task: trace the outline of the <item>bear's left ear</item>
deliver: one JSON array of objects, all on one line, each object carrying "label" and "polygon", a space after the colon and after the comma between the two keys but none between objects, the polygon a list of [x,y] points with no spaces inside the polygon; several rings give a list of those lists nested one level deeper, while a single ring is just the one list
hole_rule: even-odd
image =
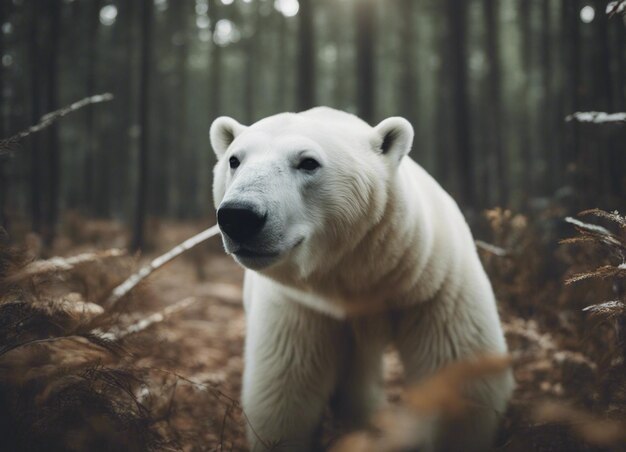
[{"label": "bear's left ear", "polygon": [[382,155],[392,159],[397,163],[401,161],[403,157],[409,153],[413,144],[414,132],[413,128],[407,120],[401,117],[391,117],[382,121],[374,128],[380,139],[378,146]]},{"label": "bear's left ear", "polygon": [[210,128],[210,137],[211,145],[218,159],[224,154],[230,145],[238,135],[244,131],[246,127],[238,122],[234,119],[226,116],[222,116],[214,120]]}]

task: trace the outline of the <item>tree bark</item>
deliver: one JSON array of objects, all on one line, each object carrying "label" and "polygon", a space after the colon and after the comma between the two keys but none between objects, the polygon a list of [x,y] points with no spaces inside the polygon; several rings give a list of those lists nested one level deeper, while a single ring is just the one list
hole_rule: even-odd
[{"label": "tree bark", "polygon": [[[31,123],[36,124],[40,119],[42,115],[41,104],[41,64],[40,43],[39,39],[40,17],[39,5],[32,3],[30,9],[29,62],[30,66],[31,104]],[[31,210],[32,230],[37,233],[42,234],[44,217],[43,212],[43,168],[45,168],[45,163],[41,149],[42,140],[40,134],[34,134],[30,139],[31,146],[30,165]]]},{"label": "tree bark", "polygon": [[[564,74],[564,85],[563,90],[565,94],[564,101],[564,109],[568,115],[580,109],[580,86],[581,88],[580,65],[579,4],[578,0],[562,0],[563,14],[563,32],[562,41],[565,73]],[[563,150],[562,155],[566,156],[566,160],[565,164],[572,163],[580,164],[580,147],[579,140],[580,136],[578,123],[572,122],[569,126],[563,141]]]},{"label": "tree bark", "polygon": [[[95,112],[90,109],[85,113],[87,134],[87,142],[83,173],[84,177],[84,194],[83,205],[86,206],[86,211],[91,214],[97,214],[94,210],[95,192],[96,154],[98,150],[96,133]],[[88,96],[94,95],[96,91],[96,69],[98,58],[98,47],[97,42],[99,26],[99,14],[102,4],[102,0],[94,0],[87,9],[88,18],[87,37],[87,50],[89,57],[86,78],[85,95]]]},{"label": "tree bark", "polygon": [[[45,246],[50,247],[54,239],[59,215],[61,168],[61,161],[58,125],[55,123],[48,128],[47,135],[48,150],[50,162],[48,170],[48,206],[46,226],[43,237]],[[60,0],[49,0],[49,6],[48,17],[50,21],[50,30],[47,68],[48,78],[46,101],[46,111],[50,112],[59,109],[58,93],[59,89],[58,79],[59,71],[59,53],[61,18],[61,12],[62,4]]]},{"label": "tree bark", "polygon": [[417,135],[417,107],[418,102],[416,97],[417,93],[416,87],[417,81],[416,61],[417,57],[415,53],[415,21],[414,12],[415,0],[402,0],[400,5],[401,25],[400,46],[401,44],[402,57],[400,81],[399,87],[400,111],[403,116],[411,123],[416,130]]},{"label": "tree bark", "polygon": [[[8,229],[8,215],[7,211],[8,195],[8,185],[6,165],[6,161],[4,157],[0,156],[0,228]],[[1,106],[3,106],[5,101],[4,96],[4,71],[0,69],[0,136],[3,138],[8,135],[6,124],[5,110]],[[0,24],[4,24],[7,21],[8,13],[4,0],[0,0]],[[0,33],[0,55],[4,55],[4,44],[5,38],[3,33]]]},{"label": "tree bark", "polygon": [[255,87],[258,75],[257,70],[257,63],[259,47],[258,42],[260,38],[261,27],[260,0],[252,0],[254,9],[252,20],[252,35],[248,37],[245,44],[246,62],[246,66],[244,84],[245,122],[249,124],[253,123],[256,118],[255,111],[256,106],[255,99],[256,92]]},{"label": "tree bark", "polygon": [[[487,128],[489,148],[488,149],[491,154],[490,160],[494,162],[491,179],[495,182],[496,196],[497,203],[501,206],[505,205],[509,199],[508,188],[508,180],[505,163],[506,156],[503,146],[502,131],[501,67],[498,44],[499,40],[499,0],[484,0],[486,31],[486,48],[489,65],[487,76],[488,110]],[[487,194],[491,190],[486,190]]]},{"label": "tree bark", "polygon": [[297,110],[301,111],[306,110],[315,106],[316,98],[315,94],[316,72],[316,66],[315,61],[316,57],[315,50],[314,21],[313,0],[300,0],[300,7],[299,18],[300,22],[299,33],[298,69],[297,86]]},{"label": "tree bark", "polygon": [[455,149],[457,166],[458,190],[457,196],[462,206],[470,209],[475,207],[474,166],[472,143],[469,120],[469,106],[467,60],[467,6],[465,0],[446,0],[446,12],[450,35],[450,59],[449,64],[452,74],[452,91],[455,102],[453,122],[456,135]]},{"label": "tree bark", "polygon": [[137,180],[136,214],[131,249],[138,250],[145,248],[145,226],[147,206],[147,195],[149,184],[149,148],[150,138],[149,103],[152,62],[152,44],[153,10],[153,0],[142,0],[141,37],[141,56],[139,98],[139,121],[141,133],[139,147],[139,162]]},{"label": "tree bark", "polygon": [[357,109],[360,117],[370,124],[374,121],[375,107],[375,86],[376,86],[374,61],[375,55],[374,49],[375,41],[375,0],[360,0],[355,3],[356,27],[356,57]]}]

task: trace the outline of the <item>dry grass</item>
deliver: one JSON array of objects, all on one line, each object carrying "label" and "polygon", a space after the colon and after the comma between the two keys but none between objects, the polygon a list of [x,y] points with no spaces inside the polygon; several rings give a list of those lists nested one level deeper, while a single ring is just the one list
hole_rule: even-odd
[{"label": "dry grass", "polygon": [[[39,253],[37,241],[29,238],[30,248],[18,249],[4,236],[0,237],[0,390],[2,414],[0,450],[245,450],[244,428],[246,420],[237,402],[241,383],[244,320],[241,304],[241,271],[213,242],[201,246],[151,277],[112,312],[101,307],[112,289],[150,258],[106,251],[125,242],[126,234],[119,226],[70,217],[52,255],[83,257],[32,262]],[[558,209],[530,218],[499,209],[486,214],[481,253],[496,290],[518,385],[495,450],[516,451],[592,451],[625,449],[626,395],[624,329],[623,250],[626,246],[623,217],[593,210],[570,225]],[[393,354],[385,357],[389,406],[373,420],[372,430],[344,436],[342,431],[329,426],[324,438],[336,450],[414,450],[420,442],[420,434],[434,413],[457,413],[463,409],[463,399],[457,390],[464,380],[500,369],[509,362],[498,360],[458,364],[406,391],[402,389],[402,370]],[[160,223],[153,239],[156,256],[208,225]],[[559,246],[558,241],[575,233],[579,235]],[[75,224],[84,224],[88,237]],[[597,221],[588,223],[591,214]]]}]

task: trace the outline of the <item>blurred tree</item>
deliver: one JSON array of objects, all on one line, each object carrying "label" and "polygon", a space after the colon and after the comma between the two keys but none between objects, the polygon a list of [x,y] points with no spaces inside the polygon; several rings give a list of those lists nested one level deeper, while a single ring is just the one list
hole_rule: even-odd
[{"label": "blurred tree", "polygon": [[316,57],[314,27],[314,13],[312,4],[314,0],[299,0],[300,7],[299,16],[300,21],[299,34],[297,85],[297,103],[296,110],[301,111],[311,108],[316,105],[316,98],[315,94],[316,84],[316,68],[315,61]]},{"label": "blurred tree", "polygon": [[375,0],[360,0],[355,2],[356,32],[356,83],[357,87],[356,98],[357,108],[359,116],[370,124],[375,120],[375,108],[374,101],[376,93],[375,66],[374,67],[375,55],[374,47],[376,30],[375,27]]},{"label": "blurred tree", "polygon": [[141,31],[141,57],[139,91],[139,119],[140,131],[139,159],[137,179],[137,195],[135,209],[136,211],[131,248],[137,250],[144,248],[145,244],[145,227],[149,181],[150,122],[149,118],[150,112],[150,104],[149,97],[151,93],[152,45],[153,11],[154,5],[153,0],[142,0]]},{"label": "blurred tree", "polygon": [[[505,165],[506,158],[503,140],[501,119],[502,115],[501,104],[501,73],[500,68],[501,64],[498,44],[499,40],[499,0],[484,0],[486,36],[486,50],[488,61],[487,81],[488,85],[487,95],[488,99],[486,116],[487,122],[488,148],[492,154],[488,160],[496,163],[489,169],[495,183],[487,186],[495,187],[496,191],[496,205],[504,205],[508,199],[508,184],[507,169]],[[489,201],[487,193],[483,201]]]},{"label": "blurred tree", "polygon": [[450,51],[448,63],[452,77],[452,90],[455,102],[453,110],[453,121],[456,139],[455,145],[456,177],[458,181],[458,188],[457,197],[463,205],[472,209],[476,206],[474,177],[475,173],[474,166],[474,157],[470,130],[467,60],[467,3],[463,0],[446,0],[446,13],[450,38]]},{"label": "blurred tree", "polygon": [[217,24],[222,18],[221,6],[219,0],[209,0],[208,7],[208,11],[210,22],[211,42],[209,60],[209,68],[210,104],[210,122],[221,115],[222,99],[222,47],[215,42],[215,32]]},{"label": "blurred tree", "polygon": [[247,37],[244,44],[245,50],[244,91],[244,109],[245,115],[244,120],[246,124],[250,124],[254,122],[256,118],[255,111],[256,80],[258,79],[260,71],[259,65],[257,61],[259,52],[258,46],[259,36],[263,29],[260,11],[261,4],[261,0],[251,0],[253,8],[250,21],[251,23],[251,35]]},{"label": "blurred tree", "polygon": [[[49,156],[49,161],[47,183],[48,200],[46,228],[44,232],[44,242],[47,247],[51,246],[54,238],[59,215],[61,166],[59,135],[58,124],[56,123],[47,129],[47,134],[46,138]],[[47,4],[47,14],[49,18],[50,26],[49,35],[47,40],[48,44],[46,71],[48,77],[46,89],[46,113],[59,109],[58,95],[59,91],[59,50],[61,22],[61,13],[62,5],[61,0],[49,0]]]},{"label": "blurred tree", "polygon": [[[40,33],[42,24],[39,6],[34,1],[29,8],[29,28],[30,32],[29,43],[30,87],[30,100],[31,104],[30,115],[30,122],[35,125],[43,114],[41,106],[41,78],[44,74],[41,65],[42,58],[41,51]],[[44,211],[43,213],[43,196],[44,178],[43,169],[47,166],[42,151],[42,134],[35,134],[30,137],[30,177],[32,230],[40,235],[43,231]]]},{"label": "blurred tree", "polygon": [[[84,181],[85,185],[83,189],[84,196],[83,205],[89,214],[94,215],[99,214],[95,208],[95,189],[94,182],[97,170],[96,165],[96,155],[99,149],[96,122],[96,113],[94,109],[88,109],[85,113],[87,140],[87,145],[85,150],[84,167]],[[98,41],[98,35],[100,23],[99,17],[102,5],[102,0],[94,0],[88,3],[85,14],[87,24],[86,33],[87,56],[88,55],[85,79],[85,91],[84,95],[88,96],[96,94],[97,87],[96,82],[99,50]]]},{"label": "blurred tree", "polygon": [[188,193],[189,189],[186,179],[191,179],[194,172],[187,136],[187,95],[188,81],[187,62],[189,51],[189,34],[187,25],[189,1],[181,0],[171,4],[174,27],[174,44],[176,51],[176,61],[177,93],[175,99],[176,103],[175,128],[176,155],[172,163],[173,183],[169,191],[171,198],[169,204],[173,206],[178,217],[184,216],[185,205],[182,192]]},{"label": "blurred tree", "polygon": [[[6,168],[6,157],[0,155],[0,227],[8,229],[7,203],[8,195],[8,176]],[[0,61],[0,106],[4,105],[5,99],[4,93],[5,91],[5,72]],[[8,134],[6,123],[5,110],[0,107],[0,137],[6,137]],[[0,25],[6,23],[8,16],[5,0],[0,0]],[[4,46],[5,38],[0,29],[0,59],[4,54],[5,44]]]},{"label": "blurred tree", "polygon": [[417,84],[417,73],[416,69],[417,57],[415,50],[415,39],[416,41],[414,8],[415,2],[412,0],[401,0],[401,6],[400,13],[401,23],[400,38],[403,63],[400,68],[400,81],[399,85],[400,113],[416,128],[417,126]]}]

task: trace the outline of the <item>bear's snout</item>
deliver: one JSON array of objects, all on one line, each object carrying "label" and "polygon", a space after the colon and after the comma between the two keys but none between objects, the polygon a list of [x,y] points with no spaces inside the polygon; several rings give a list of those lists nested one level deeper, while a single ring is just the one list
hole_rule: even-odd
[{"label": "bear's snout", "polygon": [[267,217],[266,213],[261,213],[258,208],[251,204],[242,202],[229,202],[221,205],[217,212],[217,217],[219,226],[222,232],[235,242],[245,242],[254,238],[261,230],[265,224]]}]

